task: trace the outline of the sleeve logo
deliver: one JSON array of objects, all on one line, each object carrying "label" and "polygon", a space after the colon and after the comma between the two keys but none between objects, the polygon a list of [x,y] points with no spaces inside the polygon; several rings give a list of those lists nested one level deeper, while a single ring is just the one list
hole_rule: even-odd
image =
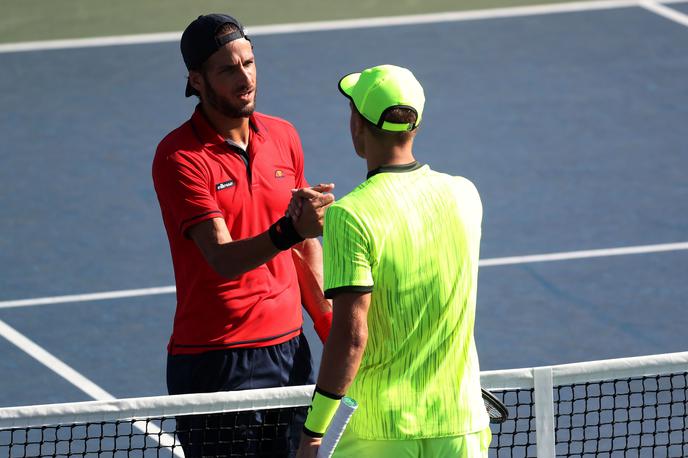
[{"label": "sleeve logo", "polygon": [[219,191],[229,188],[235,185],[235,183],[233,180],[229,180],[218,184],[216,184],[216,190]]},{"label": "sleeve logo", "polygon": [[284,177],[285,175],[283,171],[278,169],[278,170],[275,171],[275,178],[277,178],[279,179]]}]

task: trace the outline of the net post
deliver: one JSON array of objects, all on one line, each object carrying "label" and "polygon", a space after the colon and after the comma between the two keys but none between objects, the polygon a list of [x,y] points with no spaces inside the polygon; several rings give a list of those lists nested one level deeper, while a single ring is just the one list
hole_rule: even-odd
[{"label": "net post", "polygon": [[553,380],[551,367],[540,367],[534,369],[534,402],[536,426],[537,454],[538,458],[555,458],[556,454],[556,442],[554,420]]}]

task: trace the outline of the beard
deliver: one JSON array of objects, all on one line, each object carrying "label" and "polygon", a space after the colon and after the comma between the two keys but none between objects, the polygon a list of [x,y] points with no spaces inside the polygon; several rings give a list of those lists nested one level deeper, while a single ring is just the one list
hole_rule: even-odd
[{"label": "beard", "polygon": [[225,97],[216,92],[207,77],[205,73],[201,73],[205,83],[206,93],[206,102],[216,110],[226,117],[235,118],[248,117],[253,114],[255,107],[256,90],[254,88],[254,95],[253,100],[251,103],[239,105],[233,103]]}]

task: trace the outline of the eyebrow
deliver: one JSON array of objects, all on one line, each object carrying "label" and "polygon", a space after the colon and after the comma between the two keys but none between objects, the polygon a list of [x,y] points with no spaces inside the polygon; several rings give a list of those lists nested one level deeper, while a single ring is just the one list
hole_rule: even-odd
[{"label": "eyebrow", "polygon": [[225,70],[229,69],[230,70],[239,67],[239,64],[222,64],[217,67],[217,70]]},{"label": "eyebrow", "polygon": [[[219,70],[234,69],[240,66],[240,64],[221,64],[216,68]],[[252,61],[256,58],[252,57],[251,57],[242,60],[242,64],[248,61]]]}]

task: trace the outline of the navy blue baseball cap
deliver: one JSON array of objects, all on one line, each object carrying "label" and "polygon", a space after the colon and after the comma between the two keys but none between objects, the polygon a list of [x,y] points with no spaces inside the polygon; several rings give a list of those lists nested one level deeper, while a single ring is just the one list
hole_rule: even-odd
[{"label": "navy blue baseball cap", "polygon": [[[188,70],[199,70],[202,64],[213,54],[224,45],[232,41],[242,38],[249,39],[245,34],[243,25],[236,19],[228,15],[222,14],[209,14],[202,15],[188,25],[182,35],[180,45],[182,55],[185,63]],[[238,30],[220,37],[216,37],[217,31],[226,24],[233,24]],[[192,95],[198,95],[197,91],[187,82],[185,94],[187,98]]]}]

